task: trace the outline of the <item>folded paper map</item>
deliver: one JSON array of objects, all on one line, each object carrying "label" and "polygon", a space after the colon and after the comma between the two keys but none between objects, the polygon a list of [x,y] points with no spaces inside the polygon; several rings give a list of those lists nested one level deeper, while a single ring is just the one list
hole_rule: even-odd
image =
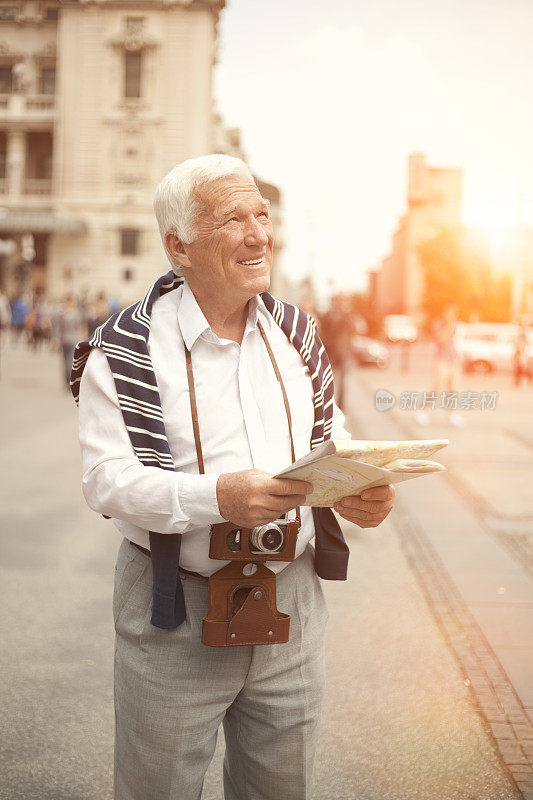
[{"label": "folded paper map", "polygon": [[308,481],[313,485],[313,492],[307,496],[305,505],[330,507],[345,496],[359,494],[367,488],[400,482],[423,475],[445,471],[445,467],[437,462],[429,461],[426,457],[449,444],[447,439],[434,440],[382,441],[348,440],[336,441],[328,440],[275,476]]}]

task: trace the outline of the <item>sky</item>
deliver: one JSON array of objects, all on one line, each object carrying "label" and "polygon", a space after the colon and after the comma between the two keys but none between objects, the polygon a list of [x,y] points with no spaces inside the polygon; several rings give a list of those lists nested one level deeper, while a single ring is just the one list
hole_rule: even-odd
[{"label": "sky", "polygon": [[494,228],[533,224],[533,2],[526,0],[317,0],[228,0],[220,19],[218,61],[215,71],[215,97],[226,126],[240,128],[248,164],[255,174],[281,188],[283,205],[283,248],[279,266],[293,282],[309,275],[322,296],[341,290],[364,289],[368,269],[375,269],[390,249],[392,234],[406,206],[407,157],[410,152],[424,152],[431,166],[463,168],[463,223]]}]

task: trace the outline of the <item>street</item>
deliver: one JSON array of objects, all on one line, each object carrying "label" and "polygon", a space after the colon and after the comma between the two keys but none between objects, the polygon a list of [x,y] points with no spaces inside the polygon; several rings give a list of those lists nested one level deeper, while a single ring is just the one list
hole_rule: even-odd
[{"label": "street", "polygon": [[[346,391],[347,426],[355,439],[450,438],[450,446],[434,457],[449,468],[445,475],[423,477],[397,487],[397,506],[381,527],[364,530],[346,523],[345,531],[351,552],[348,582],[324,582],[330,610],[327,645],[327,691],[315,770],[315,800],[533,800],[533,549],[533,440],[530,429],[533,386],[513,387],[510,375],[470,376],[461,380],[461,390],[499,392],[495,409],[460,410],[466,426],[454,429],[444,409],[429,410],[429,425],[419,426],[411,409],[376,410],[375,391],[384,388],[399,398],[402,392],[432,390],[430,353],[422,346],[411,353],[409,372],[403,372],[396,352],[389,370],[350,368]],[[113,759],[113,629],[111,606],[115,557],[121,540],[112,524],[88,509],[82,496],[75,403],[62,385],[59,355],[32,351],[3,342],[0,387],[3,429],[1,443],[3,525],[0,540],[2,572],[2,725],[0,741],[0,799],[13,800],[111,800]],[[222,798],[222,730],[201,797],[210,800]]]}]

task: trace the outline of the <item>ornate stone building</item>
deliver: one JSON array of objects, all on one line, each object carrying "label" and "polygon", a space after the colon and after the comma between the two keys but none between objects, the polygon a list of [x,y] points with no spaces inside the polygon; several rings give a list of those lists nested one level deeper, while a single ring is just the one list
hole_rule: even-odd
[{"label": "ornate stone building", "polygon": [[238,132],[225,130],[213,106],[212,76],[217,44],[217,21],[225,0],[0,0],[0,244],[1,283],[9,291],[22,283],[28,288],[45,287],[49,295],[57,298],[69,291],[92,296],[101,290],[125,303],[135,300],[167,265],[152,209],[153,190],[163,175],[180,160],[215,151],[241,155]]}]

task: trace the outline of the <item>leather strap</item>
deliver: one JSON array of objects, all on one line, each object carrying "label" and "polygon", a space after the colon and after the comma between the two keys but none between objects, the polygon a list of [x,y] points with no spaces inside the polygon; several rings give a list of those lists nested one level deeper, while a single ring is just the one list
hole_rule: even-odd
[{"label": "leather strap", "polygon": [[[191,412],[195,445],[196,449],[199,471],[200,474],[205,474],[199,427],[191,354],[184,342]],[[258,320],[257,324],[273,366],[276,377],[280,385],[289,427],[289,431],[292,463],[296,462],[292,431],[292,421],[289,402],[283,380],[273,352],[261,323]],[[296,518],[300,523],[300,507],[296,508]]]},{"label": "leather strap", "polygon": [[263,328],[260,322],[258,320],[257,324],[273,366],[275,374],[280,386],[283,397],[289,428],[292,464],[295,462],[295,453],[292,432],[292,422],[289,402],[279,368],[275,359],[274,355]]},{"label": "leather strap", "polygon": [[200,474],[205,474],[199,429],[197,409],[196,398],[195,393],[191,354],[187,347],[184,344],[186,361],[188,383],[189,387],[190,403],[192,419],[194,437],[198,463],[199,471]]}]

